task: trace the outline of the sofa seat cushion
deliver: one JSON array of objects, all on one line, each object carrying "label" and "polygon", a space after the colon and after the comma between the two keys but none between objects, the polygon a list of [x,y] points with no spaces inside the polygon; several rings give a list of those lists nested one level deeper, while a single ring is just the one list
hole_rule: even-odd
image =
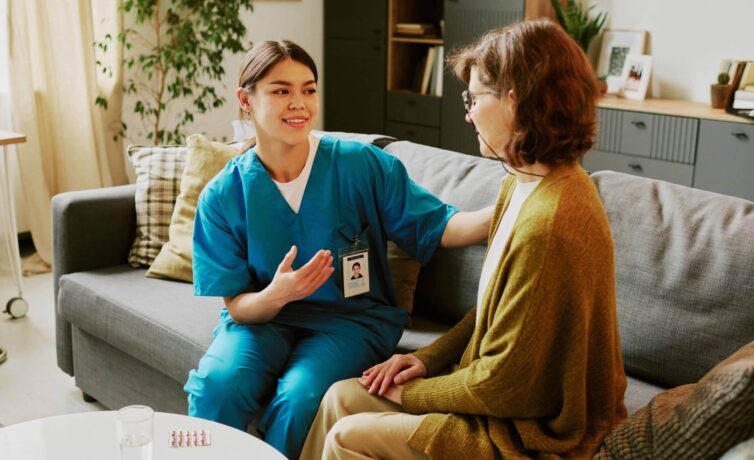
[{"label": "sofa seat cushion", "polygon": [[633,414],[646,405],[657,395],[666,390],[666,388],[646,382],[631,376],[627,376],[627,386],[624,399],[625,406],[629,415]]},{"label": "sofa seat cushion", "polygon": [[60,314],[73,325],[106,342],[150,366],[157,369],[178,382],[185,382],[189,370],[195,367],[212,340],[212,332],[218,321],[223,304],[221,299],[208,297],[194,297],[192,284],[147,278],[143,269],[135,269],[127,265],[120,265],[97,270],[69,274],[61,277],[59,295]]},{"label": "sofa seat cushion", "polygon": [[412,318],[410,326],[406,327],[396,349],[396,353],[410,353],[430,344],[451,328],[445,323],[429,317],[416,314]]},{"label": "sofa seat cushion", "polygon": [[[59,294],[63,317],[76,326],[164,373],[179,382],[186,381],[188,370],[194,368],[209,346],[223,306],[222,300],[218,298],[194,296],[191,284],[145,277],[145,270],[122,265],[93,271],[73,273],[61,277]],[[397,352],[406,353],[427,345],[449,329],[448,324],[416,314],[399,342]]]}]

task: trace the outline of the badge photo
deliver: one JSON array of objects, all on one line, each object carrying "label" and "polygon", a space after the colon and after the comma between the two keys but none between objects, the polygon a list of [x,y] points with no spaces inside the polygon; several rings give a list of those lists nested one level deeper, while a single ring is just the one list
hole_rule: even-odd
[{"label": "badge photo", "polygon": [[362,251],[350,254],[342,258],[343,289],[344,297],[348,298],[354,296],[368,292],[370,291],[369,282],[369,272],[368,251]]}]

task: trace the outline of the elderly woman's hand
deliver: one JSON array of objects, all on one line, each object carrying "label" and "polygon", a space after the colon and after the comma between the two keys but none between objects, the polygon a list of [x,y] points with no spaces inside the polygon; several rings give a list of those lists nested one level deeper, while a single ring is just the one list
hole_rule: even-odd
[{"label": "elderly woman's hand", "polygon": [[[392,385],[401,385],[414,378],[426,376],[427,370],[423,362],[413,355],[408,355],[396,354],[384,362],[376,365],[365,371],[359,380],[362,385],[367,388],[370,394],[376,394],[386,397]],[[400,392],[397,392],[397,399],[400,400]]]}]

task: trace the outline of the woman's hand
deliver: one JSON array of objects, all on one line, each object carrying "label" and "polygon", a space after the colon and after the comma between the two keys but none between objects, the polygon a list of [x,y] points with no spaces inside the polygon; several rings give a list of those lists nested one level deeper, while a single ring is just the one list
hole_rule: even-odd
[{"label": "woman's hand", "polygon": [[[426,368],[423,362],[413,355],[408,355],[396,354],[387,360],[370,368],[364,372],[359,380],[362,385],[367,388],[370,394],[378,394],[400,404],[400,397],[402,389],[402,384],[414,378],[426,376],[427,372]],[[397,394],[398,401],[391,399],[388,394],[396,398],[395,392],[390,389],[395,386],[401,387]]]},{"label": "woman's hand", "polygon": [[295,259],[298,250],[294,245],[279,265],[272,281],[266,288],[259,292],[244,292],[232,297],[224,297],[224,303],[229,313],[235,322],[241,324],[263,324],[272,320],[286,304],[306,297],[315,291],[331,276],[334,271],[332,264],[333,259],[329,251],[323,250],[318,251],[307,264],[297,270],[292,270],[292,263]]},{"label": "woman's hand", "polygon": [[265,289],[271,301],[280,308],[286,304],[307,297],[321,287],[334,272],[334,267],[332,267],[333,258],[329,250],[320,250],[303,266],[297,270],[292,270],[292,264],[297,254],[297,248],[294,244],[281,262],[270,285]]},{"label": "woman's hand", "polygon": [[391,385],[388,389],[383,396],[384,398],[389,400],[399,405],[402,405],[402,395],[403,385]]}]

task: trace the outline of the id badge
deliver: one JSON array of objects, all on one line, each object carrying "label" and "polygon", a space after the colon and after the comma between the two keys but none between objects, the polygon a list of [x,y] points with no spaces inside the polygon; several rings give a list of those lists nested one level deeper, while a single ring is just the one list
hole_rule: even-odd
[{"label": "id badge", "polygon": [[369,248],[368,244],[357,240],[353,245],[338,249],[338,255],[339,265],[341,276],[341,285],[345,299],[355,296],[366,293],[370,291],[369,270]]}]

